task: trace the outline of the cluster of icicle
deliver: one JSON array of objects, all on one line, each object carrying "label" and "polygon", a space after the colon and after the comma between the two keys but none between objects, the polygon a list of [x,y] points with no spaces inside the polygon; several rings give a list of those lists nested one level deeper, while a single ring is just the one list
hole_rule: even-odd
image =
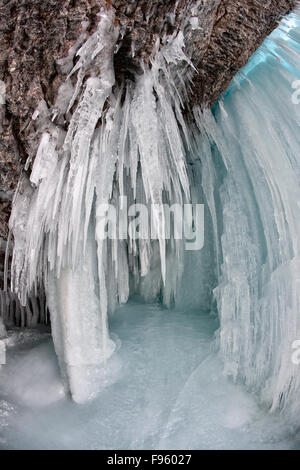
[{"label": "cluster of icicle", "polygon": [[[2,323],[7,326],[28,327],[33,327],[39,324],[45,324],[48,320],[45,295],[40,291],[38,297],[32,296],[28,296],[25,306],[21,305],[20,301],[17,295],[9,290],[0,290],[0,307]],[[0,338],[1,336],[1,326],[0,328]]]},{"label": "cluster of icicle", "polygon": [[194,109],[195,120],[197,124],[195,152],[202,161],[202,183],[213,220],[216,250],[220,274],[219,285],[215,290],[220,320],[220,350],[225,363],[225,371],[235,379],[243,382],[252,391],[259,392],[263,402],[268,404],[271,410],[284,410],[292,422],[299,424],[300,408],[300,371],[298,361],[293,360],[295,343],[300,337],[300,105],[291,99],[295,92],[293,84],[300,76],[300,7],[287,18],[283,19],[279,27],[265,42],[219,102],[213,112]]},{"label": "cluster of icicle", "polygon": [[[62,370],[74,399],[80,402],[92,397],[98,388],[92,380],[97,374],[97,367],[111,355],[115,347],[108,334],[107,312],[127,300],[131,290],[149,299],[160,293],[167,305],[174,296],[183,265],[182,245],[161,240],[103,240],[97,237],[98,207],[126,195],[128,201],[146,204],[189,201],[191,187],[186,164],[186,154],[201,162],[202,185],[211,217],[219,282],[215,292],[220,321],[219,341],[226,372],[255,392],[274,410],[283,409],[293,418],[300,415],[299,393],[300,389],[299,366],[292,362],[293,342],[300,339],[300,256],[300,167],[299,106],[292,103],[292,83],[299,75],[299,28],[290,28],[291,22],[299,22],[297,9],[265,43],[252,60],[251,65],[218,104],[213,112],[194,108],[194,124],[186,127],[182,113],[190,64],[183,52],[183,35],[172,36],[154,55],[150,67],[145,66],[143,74],[119,88],[115,86],[113,57],[118,31],[111,13],[102,14],[97,31],[84,44],[78,52],[79,59],[71,74],[77,71],[78,79],[74,90],[69,77],[60,91],[55,109],[55,119],[44,132],[29,182],[23,179],[15,201],[11,222],[15,243],[12,270],[12,287],[24,303],[28,293],[44,284],[51,317],[53,339]],[[67,134],[58,124],[61,115],[69,116],[70,121]],[[157,214],[157,224],[165,225],[161,215]],[[199,285],[204,282],[204,275],[199,275]]]},{"label": "cluster of icicle", "polygon": [[[114,351],[114,343],[110,340],[107,325],[107,312],[114,309],[116,304],[127,302],[132,282],[136,291],[146,298],[162,295],[167,305],[174,295],[178,279],[175,270],[168,267],[168,259],[175,259],[180,267],[182,263],[182,248],[179,243],[165,240],[163,213],[154,211],[154,218],[160,227],[158,240],[135,240],[126,236],[111,240],[98,237],[99,207],[110,202],[118,208],[118,200],[124,196],[128,197],[128,207],[132,203],[154,204],[156,208],[165,202],[180,203],[189,200],[189,181],[186,167],[185,148],[189,146],[187,129],[182,114],[182,110],[191,64],[183,52],[183,33],[169,37],[161,48],[157,45],[150,66],[144,66],[144,73],[136,78],[136,83],[129,82],[118,88],[115,84],[113,59],[118,33],[112,12],[102,12],[98,29],[82,46],[77,53],[79,59],[59,93],[52,120],[45,127],[29,181],[23,179],[16,197],[10,223],[15,242],[12,266],[12,290],[17,293],[24,304],[29,292],[37,292],[40,285],[45,287],[55,347],[63,371],[75,400],[82,401],[91,397],[94,386],[83,379],[83,374],[91,376],[86,370],[104,362]],[[70,120],[67,133],[57,123],[63,113]],[[77,83],[74,90],[70,78],[77,71]],[[42,105],[35,115],[42,114]],[[69,113],[76,104],[75,112]],[[187,65],[180,68],[179,63]]]}]

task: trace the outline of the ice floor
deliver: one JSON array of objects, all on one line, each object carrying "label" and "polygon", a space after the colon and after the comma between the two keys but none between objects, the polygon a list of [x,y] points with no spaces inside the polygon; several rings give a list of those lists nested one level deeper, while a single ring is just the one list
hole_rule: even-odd
[{"label": "ice floor", "polygon": [[96,400],[86,405],[76,405],[64,394],[49,330],[10,330],[7,365],[0,370],[0,449],[247,449],[291,449],[300,448],[300,440],[275,416],[271,416],[257,406],[254,398],[240,387],[232,384],[222,375],[222,365],[212,347],[212,342],[217,323],[212,316],[195,312],[178,312],[163,310],[158,307],[131,303],[119,310],[110,322],[110,328],[119,347],[118,351],[110,362],[110,374],[106,376],[106,385]]}]

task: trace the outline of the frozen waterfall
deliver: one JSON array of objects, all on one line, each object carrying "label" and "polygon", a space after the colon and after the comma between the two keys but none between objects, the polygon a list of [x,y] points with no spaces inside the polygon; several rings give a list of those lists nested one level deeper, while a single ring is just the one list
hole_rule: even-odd
[{"label": "frozen waterfall", "polygon": [[259,393],[262,401],[268,403],[271,409],[287,411],[291,420],[299,423],[300,409],[299,395],[300,378],[298,361],[292,361],[293,348],[300,337],[300,237],[300,137],[299,133],[300,107],[294,89],[299,83],[300,24],[299,9],[287,19],[283,20],[280,26],[254,55],[249,64],[237,77],[212,112],[194,109],[195,120],[201,133],[196,139],[196,153],[202,161],[203,187],[213,218],[221,269],[218,287],[214,290],[221,325],[219,340],[226,373],[246,384],[247,388]]},{"label": "frozen waterfall", "polygon": [[[42,102],[33,117],[43,134],[30,177],[23,176],[16,195],[10,225],[14,238],[14,249],[11,273],[13,290],[25,305],[28,294],[38,294],[40,287],[45,288],[55,349],[66,385],[74,400],[81,403],[95,397],[117,346],[108,329],[108,315],[132,296],[137,296],[145,302],[159,301],[167,307],[192,306],[218,313],[220,325],[216,338],[227,375],[242,383],[273,411],[283,410],[293,423],[299,424],[300,404],[298,396],[300,389],[299,365],[292,362],[293,346],[300,338],[300,257],[300,145],[299,128],[300,106],[296,88],[299,83],[300,25],[299,8],[283,21],[237,76],[212,110],[192,108],[193,120],[188,117],[187,91],[195,71],[184,51],[183,33],[165,37],[161,44],[156,44],[149,64],[141,64],[144,72],[123,84],[115,84],[113,57],[119,35],[112,12],[105,12],[100,16],[98,30],[77,50],[78,61],[60,90],[55,107],[49,110]],[[204,221],[204,250],[187,251],[183,240],[168,237],[164,206],[204,203],[204,213],[190,225]],[[118,226],[110,238],[103,236],[103,208],[110,205],[115,207],[118,220],[122,220],[125,204],[152,208],[152,219],[157,231],[157,238],[129,236],[134,227]],[[70,79],[77,73],[77,84]],[[138,231],[146,230],[141,223]]]},{"label": "frozen waterfall", "polygon": [[[80,403],[94,396],[97,386],[94,382],[99,364],[107,360],[115,350],[107,326],[107,313],[113,311],[118,303],[127,303],[131,287],[147,300],[154,299],[162,293],[164,303],[168,305],[176,295],[176,287],[182,270],[183,258],[182,245],[176,239],[168,240],[165,233],[167,226],[162,208],[165,203],[180,204],[190,201],[190,186],[185,154],[190,145],[188,132],[182,110],[192,64],[184,54],[182,33],[166,39],[163,48],[154,52],[150,67],[145,66],[144,73],[136,79],[136,83],[127,83],[120,87],[114,86],[113,55],[118,34],[113,15],[106,12],[101,15],[98,29],[78,51],[79,60],[60,90],[56,106],[47,113],[42,102],[36,114],[44,131],[29,181],[24,178],[20,183],[11,220],[11,225],[15,240],[12,273],[12,288],[20,297],[24,305],[29,292],[38,292],[39,284],[45,287],[55,348],[65,378],[74,399]],[[157,239],[128,237],[126,230],[109,238],[103,237],[103,207],[125,197],[129,203],[151,205],[154,224],[158,233]],[[59,122],[63,112],[68,115],[77,102],[76,109],[70,116],[68,132],[64,132]],[[78,72],[77,83],[74,90],[69,77]],[[84,86],[82,81],[89,76]]]}]

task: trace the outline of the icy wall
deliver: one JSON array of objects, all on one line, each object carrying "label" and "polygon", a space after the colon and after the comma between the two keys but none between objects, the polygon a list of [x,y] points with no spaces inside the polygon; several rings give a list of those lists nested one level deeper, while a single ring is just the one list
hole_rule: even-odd
[{"label": "icy wall", "polygon": [[219,285],[214,291],[217,301],[220,320],[220,350],[225,363],[225,372],[246,384],[249,389],[259,393],[262,401],[267,402],[272,410],[285,410],[291,419],[299,423],[300,409],[299,395],[300,385],[299,365],[292,361],[294,342],[300,338],[300,260],[299,255],[300,211],[300,143],[299,132],[300,110],[299,98],[300,8],[282,22],[252,58],[246,68],[241,71],[213,110],[202,113],[199,109],[194,109],[195,119],[201,132],[198,142],[198,154],[202,162],[203,186],[212,214],[220,265]]},{"label": "icy wall", "polygon": [[[193,67],[185,53],[182,33],[166,36],[163,47],[155,46],[150,63],[134,79],[125,81],[121,87],[115,86],[113,59],[118,33],[112,13],[101,14],[98,29],[80,48],[78,61],[71,75],[77,72],[77,83],[74,88],[69,78],[60,88],[56,104],[50,114],[42,101],[34,116],[43,134],[30,178],[21,180],[10,223],[15,240],[12,270],[12,287],[25,305],[27,295],[45,287],[51,318],[53,339],[63,375],[75,401],[82,402],[94,396],[99,384],[99,365],[105,363],[116,348],[107,328],[107,314],[113,311],[117,303],[126,303],[130,294],[137,294],[146,301],[161,300],[165,305],[186,303],[211,309],[212,301],[209,291],[213,290],[220,319],[219,344],[227,374],[243,382],[274,409],[285,409],[291,416],[298,412],[297,395],[299,388],[298,368],[292,361],[292,343],[300,337],[298,283],[299,217],[299,105],[294,104],[292,83],[299,77],[299,10],[296,10],[264,44],[212,111],[193,108],[194,122],[187,124],[183,112]],[[154,211],[154,219],[161,235],[157,240],[135,240],[126,236],[103,241],[100,207],[125,196],[132,202],[148,205],[166,203],[205,202],[207,243],[203,253],[184,253],[182,241],[166,240],[164,214]],[[64,130],[66,117],[69,130]]]}]

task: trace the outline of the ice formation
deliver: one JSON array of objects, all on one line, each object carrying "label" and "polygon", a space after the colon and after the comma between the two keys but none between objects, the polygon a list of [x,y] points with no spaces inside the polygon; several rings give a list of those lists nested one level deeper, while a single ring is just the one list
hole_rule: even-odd
[{"label": "ice formation", "polygon": [[285,410],[292,421],[299,422],[300,410],[299,394],[300,386],[299,366],[292,361],[292,343],[300,337],[300,240],[299,236],[300,230],[300,140],[299,135],[300,107],[293,100],[293,84],[299,76],[300,26],[299,9],[286,19],[257,52],[235,82],[219,102],[213,111],[194,109],[195,120],[201,132],[197,137],[196,152],[202,163],[203,186],[214,224],[215,242],[219,256],[220,271],[219,284],[215,291],[220,322],[220,349],[227,373],[246,384],[249,389],[260,393],[261,400],[269,404],[271,410]]},{"label": "ice formation", "polygon": [[[82,46],[76,54],[80,57],[70,75],[77,73],[77,83],[73,91],[69,77],[59,92],[57,102],[52,112],[52,122],[43,122],[45,112],[37,111],[34,119],[40,119],[44,131],[29,181],[22,179],[10,221],[15,241],[12,267],[12,290],[19,295],[24,305],[29,293],[37,293],[40,285],[45,287],[55,347],[61,367],[74,399],[80,403],[94,395],[92,377],[97,366],[109,358],[115,348],[107,329],[107,312],[114,310],[117,302],[124,303],[128,300],[131,284],[145,299],[156,298],[163,291],[164,303],[169,304],[175,295],[177,282],[181,271],[183,252],[179,242],[166,240],[164,214],[160,209],[165,202],[181,203],[190,201],[190,186],[185,156],[185,146],[189,148],[188,133],[182,113],[185,85],[189,76],[187,69],[191,64],[183,52],[183,33],[167,38],[160,51],[158,43],[150,66],[144,66],[144,73],[136,78],[136,83],[127,83],[120,87],[114,86],[113,54],[118,36],[112,13],[106,12],[101,15],[97,31]],[[107,204],[125,197],[131,202],[150,205],[158,234],[157,240],[128,238],[126,233],[114,239],[103,239],[101,209]],[[69,114],[74,105],[67,134],[58,126],[61,113]],[[83,380],[83,368],[88,378]],[[178,263],[179,269],[174,269],[174,263]],[[180,62],[187,67],[177,67]]]},{"label": "ice formation", "polygon": [[[22,179],[10,221],[15,243],[12,268],[12,288],[25,304],[28,293],[36,293],[44,285],[51,317],[53,339],[63,375],[75,401],[83,402],[97,393],[97,368],[112,355],[115,346],[109,335],[106,316],[120,303],[126,303],[131,294],[136,293],[147,301],[159,298],[166,305],[182,303],[193,296],[197,303],[202,284],[208,283],[213,291],[221,324],[218,339],[226,373],[243,382],[274,410],[285,410],[293,420],[300,411],[299,399],[300,382],[297,366],[292,363],[292,343],[300,337],[300,310],[298,288],[300,269],[299,248],[300,210],[299,119],[299,107],[292,102],[293,83],[299,76],[299,8],[283,22],[235,80],[213,110],[193,109],[194,122],[187,124],[182,111],[193,66],[184,53],[183,34],[167,37],[162,45],[156,44],[150,66],[142,64],[145,72],[120,86],[114,84],[113,55],[119,34],[111,12],[101,14],[98,30],[79,48],[77,62],[70,75],[77,73],[77,83],[74,90],[69,76],[60,90],[56,105],[46,120],[43,102],[35,117],[44,131],[29,181]],[[102,220],[100,208],[126,196],[130,202],[156,206],[205,200],[208,213],[210,268],[204,255],[183,253],[183,243],[166,239],[164,214],[157,209],[154,218],[160,234],[157,240],[134,240],[125,234],[110,240],[101,238]],[[70,121],[67,133],[59,126],[63,115]],[[205,308],[211,308],[211,300],[208,295]]]},{"label": "ice formation", "polygon": [[222,362],[211,349],[211,341],[218,322],[216,318],[199,309],[180,311],[162,309],[159,305],[147,305],[130,301],[116,311],[109,321],[111,336],[120,338],[121,346],[108,362],[110,370],[104,387],[96,399],[78,407],[64,394],[52,341],[48,332],[43,328],[9,331],[8,364],[0,370],[0,449],[89,449],[139,449],[257,449],[267,450],[299,449],[299,440],[276,415],[268,415],[263,407],[258,406],[254,396],[238,385],[230,382],[222,373]]}]

